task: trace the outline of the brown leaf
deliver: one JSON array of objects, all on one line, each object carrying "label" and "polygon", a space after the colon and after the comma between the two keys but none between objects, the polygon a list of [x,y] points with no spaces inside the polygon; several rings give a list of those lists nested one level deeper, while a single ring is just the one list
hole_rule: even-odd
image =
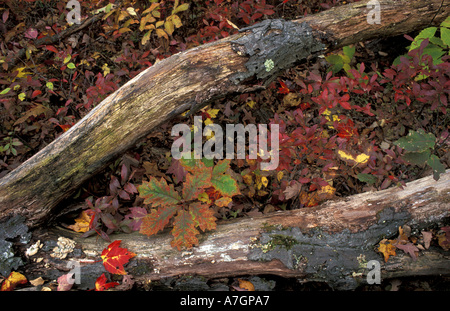
[{"label": "brown leaf", "polygon": [[294,180],[291,184],[292,185],[287,186],[285,190],[283,191],[285,195],[285,199],[287,200],[296,196],[300,193],[302,186],[302,184]]},{"label": "brown leaf", "polygon": [[249,281],[241,279],[238,279],[239,283],[239,288],[249,291],[255,291],[254,285]]},{"label": "brown leaf", "polygon": [[430,247],[430,243],[432,239],[432,233],[427,231],[422,231],[423,238],[424,242],[424,246],[426,250],[427,249]]}]

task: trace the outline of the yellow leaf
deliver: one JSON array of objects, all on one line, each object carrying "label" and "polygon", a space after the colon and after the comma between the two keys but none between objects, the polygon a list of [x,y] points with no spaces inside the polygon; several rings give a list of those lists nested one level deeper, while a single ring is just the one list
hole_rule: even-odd
[{"label": "yellow leaf", "polygon": [[77,232],[83,233],[88,231],[89,229],[89,225],[91,220],[91,216],[86,213],[86,211],[82,211],[79,216],[79,217],[75,219],[75,224],[71,225],[70,225],[67,227]]},{"label": "yellow leaf", "polygon": [[282,179],[284,174],[283,171],[279,171],[277,174],[277,180],[280,181],[282,180],[280,179]]},{"label": "yellow leaf", "polygon": [[243,176],[244,183],[248,185],[252,185],[253,183],[253,179],[251,174],[250,173]]},{"label": "yellow leaf", "polygon": [[204,123],[206,126],[215,123],[209,118],[207,118],[204,122]]},{"label": "yellow leaf", "polygon": [[341,150],[338,150],[338,154],[341,159],[347,162],[350,162],[355,165],[360,164],[365,164],[369,160],[370,156],[364,153],[360,154],[359,155],[355,157],[349,153],[346,152]]},{"label": "yellow leaf", "polygon": [[11,274],[3,281],[0,291],[11,291],[18,285],[27,283],[27,280],[25,276],[18,272],[13,272],[9,273]]},{"label": "yellow leaf", "polygon": [[395,251],[396,247],[395,246],[391,244],[392,240],[382,239],[384,240],[380,241],[378,251],[382,253],[383,253],[384,258],[385,262],[387,262],[389,258],[389,256],[396,256],[396,252]]},{"label": "yellow leaf", "polygon": [[164,24],[165,29],[167,33],[167,34],[172,35],[172,34],[174,31],[174,25],[171,19],[168,19]]},{"label": "yellow leaf", "polygon": [[219,207],[223,207],[228,206],[228,205],[232,200],[232,198],[230,197],[224,197],[217,199],[214,203],[215,205]]},{"label": "yellow leaf", "polygon": [[71,57],[71,55],[69,55],[65,57],[63,61],[64,65],[65,64],[70,61]]},{"label": "yellow leaf", "polygon": [[107,63],[105,63],[102,67],[103,72],[103,76],[107,77],[106,76],[110,73],[110,68],[109,68]]},{"label": "yellow leaf", "polygon": [[22,93],[19,94],[18,97],[22,102],[25,98],[26,96],[26,94],[22,92]]},{"label": "yellow leaf", "polygon": [[221,110],[219,109],[209,109],[205,111],[210,115],[211,118],[216,118],[218,113]]},{"label": "yellow leaf", "polygon": [[207,193],[205,192],[201,193],[198,197],[198,200],[205,203],[210,204],[211,204],[211,201]]},{"label": "yellow leaf", "polygon": [[144,45],[147,43],[150,38],[150,35],[152,31],[152,29],[150,30],[146,33],[145,34],[142,38],[141,40],[141,44]]},{"label": "yellow leaf", "polygon": [[268,179],[267,178],[263,176],[261,179],[261,181],[265,188],[266,187],[268,186]]},{"label": "yellow leaf", "polygon": [[166,32],[162,29],[156,29],[156,32],[159,38],[163,37],[167,39],[168,41],[169,39],[169,38]]},{"label": "yellow leaf", "polygon": [[252,100],[248,101],[245,103],[251,108],[253,108],[255,106],[256,102]]}]

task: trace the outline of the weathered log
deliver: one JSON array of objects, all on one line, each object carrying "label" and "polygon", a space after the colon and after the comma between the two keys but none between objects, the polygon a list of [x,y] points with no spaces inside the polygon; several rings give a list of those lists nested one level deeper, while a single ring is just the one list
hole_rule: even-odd
[{"label": "weathered log", "polygon": [[[35,227],[44,223],[52,213],[56,205],[71,194],[85,181],[105,167],[108,163],[131,147],[158,125],[189,109],[198,108],[212,99],[235,92],[241,92],[253,87],[248,81],[256,77],[268,82],[283,70],[293,66],[298,61],[348,44],[381,36],[397,35],[440,23],[450,12],[450,1],[432,0],[398,1],[384,0],[380,2],[381,20],[380,25],[367,23],[367,17],[372,8],[367,7],[367,1],[342,6],[316,15],[290,22],[278,20],[263,22],[231,37],[177,54],[154,65],[131,80],[107,98],[69,130],[9,174],[0,180],[0,221],[11,215],[23,215],[27,220],[27,225]],[[264,62],[271,59],[275,68],[271,69]]]},{"label": "weathered log", "polygon": [[[170,277],[189,276],[202,276],[208,279],[215,278],[255,275],[272,275],[300,279],[304,281],[322,281],[337,289],[353,289],[359,284],[365,284],[367,272],[365,262],[376,259],[381,265],[381,278],[427,275],[450,276],[450,252],[434,246],[420,252],[416,261],[399,250],[385,263],[381,254],[375,251],[377,244],[384,238],[396,237],[399,226],[409,225],[416,231],[431,225],[442,226],[450,220],[450,169],[437,182],[428,177],[408,183],[406,189],[392,188],[377,192],[369,192],[325,203],[317,207],[272,213],[262,216],[220,222],[216,230],[202,234],[199,245],[188,251],[181,252],[170,247],[171,235],[168,231],[149,237],[137,233],[131,234],[116,234],[111,236],[111,240],[122,240],[122,246],[138,254],[126,269],[140,285]],[[97,237],[80,238],[80,234],[59,228],[40,236],[41,242],[47,242],[61,236],[74,239],[85,255],[78,258],[65,259],[86,262],[86,254],[93,261],[98,260],[101,252],[109,243]],[[39,264],[35,264],[36,277],[67,265],[64,261],[48,258]],[[105,271],[101,264],[93,268],[90,264],[80,270],[88,279],[90,274],[99,275]],[[39,252],[36,257],[44,256]]]}]

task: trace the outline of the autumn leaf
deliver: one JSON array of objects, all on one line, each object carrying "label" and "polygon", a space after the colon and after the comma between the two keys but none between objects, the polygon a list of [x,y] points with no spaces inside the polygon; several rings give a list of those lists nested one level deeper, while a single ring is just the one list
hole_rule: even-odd
[{"label": "autumn leaf", "polygon": [[58,284],[57,291],[69,291],[72,287],[74,283],[72,276],[75,274],[73,273],[69,273],[61,276],[57,279]]},{"label": "autumn leaf", "polygon": [[194,221],[195,225],[199,227],[202,231],[208,230],[212,230],[216,229],[216,217],[212,216],[214,215],[214,211],[207,206],[202,204],[198,202],[191,204],[189,208],[189,211]]},{"label": "autumn leaf", "polygon": [[251,291],[255,291],[255,288],[252,282],[246,280],[240,279],[238,279],[239,283],[239,288],[244,290]]},{"label": "autumn leaf", "polygon": [[199,231],[195,229],[195,225],[194,221],[192,217],[188,212],[184,210],[180,210],[175,218],[174,223],[174,227],[172,231],[174,238],[171,242],[171,246],[175,247],[179,250],[184,247],[187,248],[191,248],[193,246],[198,244],[198,240],[196,236],[199,234]]},{"label": "autumn leaf", "polygon": [[338,150],[337,152],[339,157],[347,163],[351,165],[366,164],[370,157],[370,156],[364,153],[362,153],[356,156],[354,156],[351,154],[347,152],[342,150]]},{"label": "autumn leaf", "polygon": [[194,174],[187,174],[185,183],[183,185],[183,192],[182,190],[183,199],[188,200],[192,200],[198,197],[198,195],[204,191],[203,188],[211,186],[211,175],[212,169],[204,166],[200,169],[195,171]]},{"label": "autumn leaf", "polygon": [[380,240],[378,251],[382,253],[383,253],[384,258],[385,262],[387,262],[389,258],[389,256],[396,256],[396,252],[395,251],[396,247],[391,243],[396,241],[384,239],[381,242]]},{"label": "autumn leaf", "polygon": [[116,286],[120,284],[117,282],[111,282],[107,283],[107,279],[104,273],[99,277],[98,277],[95,283],[95,291],[103,291],[109,288],[115,287]]},{"label": "autumn leaf", "polygon": [[407,253],[411,256],[413,260],[417,260],[417,256],[416,251],[418,254],[419,250],[413,243],[409,242],[405,244],[398,243],[393,245],[396,245],[394,246],[402,250],[406,253]]},{"label": "autumn leaf", "polygon": [[220,160],[216,165],[213,170],[211,178],[211,182],[215,188],[217,190],[224,196],[232,197],[232,196],[240,194],[239,188],[236,181],[231,176],[226,174],[226,170],[228,169],[230,164],[230,160]]},{"label": "autumn leaf", "polygon": [[164,178],[161,178],[159,181],[155,178],[151,176],[149,182],[143,182],[139,187],[138,185],[139,196],[144,198],[144,204],[152,204],[156,206],[159,205],[164,206],[171,205],[179,203],[181,199],[178,193],[174,189],[172,184],[169,186]]},{"label": "autumn leaf", "polygon": [[125,275],[126,273],[123,266],[125,264],[132,258],[137,255],[125,248],[119,247],[122,240],[117,240],[112,242],[108,247],[104,249],[101,255],[105,269],[109,272],[115,274]]},{"label": "autumn leaf", "polygon": [[140,228],[140,233],[145,234],[149,236],[157,233],[158,231],[163,230],[170,220],[175,214],[177,210],[177,205],[170,205],[172,206],[162,207],[158,208],[157,210],[153,209],[151,213],[142,218],[142,222]]},{"label": "autumn leaf", "polygon": [[14,272],[14,271],[9,274],[9,275],[3,282],[0,291],[13,291],[16,286],[26,284],[27,282],[27,278],[19,272]]},{"label": "autumn leaf", "polygon": [[281,88],[280,86],[278,91],[279,93],[280,94],[287,94],[289,93],[289,89],[283,81],[280,81]]},{"label": "autumn leaf", "polygon": [[92,215],[93,215],[93,211],[91,210],[85,210],[80,213],[79,217],[75,219],[75,224],[71,225],[68,226],[68,228],[73,230],[77,232],[83,233],[88,231]]},{"label": "autumn leaf", "polygon": [[130,219],[132,220],[130,224],[131,229],[137,232],[140,228],[142,223],[142,218],[146,216],[148,214],[146,209],[141,207],[131,207],[130,209],[129,207],[130,214],[126,215],[124,219]]},{"label": "autumn leaf", "polygon": [[302,186],[302,184],[296,181],[294,181],[290,184],[292,185],[287,186],[285,190],[283,191],[285,195],[285,199],[287,200],[292,198],[298,196],[301,190]]}]

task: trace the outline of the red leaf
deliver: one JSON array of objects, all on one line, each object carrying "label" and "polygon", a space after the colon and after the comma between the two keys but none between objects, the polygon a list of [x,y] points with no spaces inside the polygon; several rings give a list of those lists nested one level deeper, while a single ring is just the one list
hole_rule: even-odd
[{"label": "red leaf", "polygon": [[101,255],[105,269],[109,272],[114,274],[118,274],[125,275],[126,273],[123,266],[125,264],[132,258],[137,255],[125,248],[119,247],[121,240],[117,240],[112,242],[108,247],[104,249]]},{"label": "red leaf", "polygon": [[44,47],[46,48],[44,49],[46,49],[55,53],[58,53],[58,51],[54,46],[48,45]]},{"label": "red leaf", "polygon": [[279,93],[282,94],[288,94],[290,92],[289,89],[283,81],[280,81],[281,88],[280,86],[279,89]]},{"label": "red leaf", "polygon": [[32,92],[31,98],[33,98],[41,94],[42,92],[40,90],[36,90]]},{"label": "red leaf", "polygon": [[104,273],[96,280],[95,285],[95,291],[103,291],[109,288],[115,287],[116,286],[120,284],[116,282],[112,282],[106,283],[107,280],[105,275]]}]

